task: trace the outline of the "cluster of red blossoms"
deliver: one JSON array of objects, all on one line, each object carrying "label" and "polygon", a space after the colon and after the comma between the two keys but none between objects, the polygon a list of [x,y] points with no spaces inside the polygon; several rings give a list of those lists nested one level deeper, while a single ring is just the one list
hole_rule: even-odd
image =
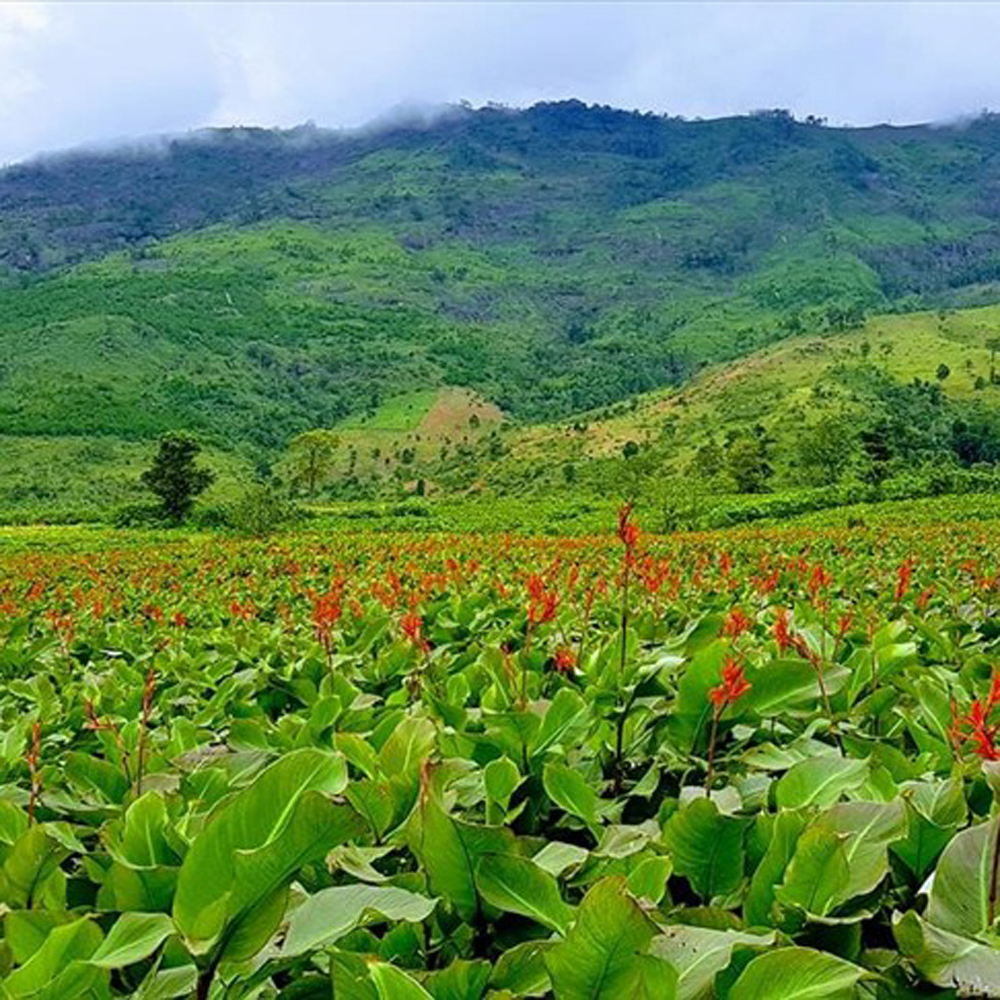
[{"label": "cluster of red blossoms", "polygon": [[425,653],[429,652],[431,648],[430,644],[422,634],[423,622],[422,617],[414,608],[400,618],[400,629],[414,647]]},{"label": "cluster of red blossoms", "polygon": [[638,525],[631,519],[633,504],[630,502],[623,505],[618,511],[618,536],[625,547],[627,555],[631,556],[638,542],[639,534]]},{"label": "cluster of red blossoms", "polygon": [[951,703],[952,722],[950,730],[950,737],[955,753],[959,754],[964,743],[971,742],[974,754],[985,760],[1000,760],[1000,748],[996,744],[997,733],[1000,728],[1000,723],[990,724],[990,718],[995,708],[1000,702],[1000,673],[994,672],[985,705],[979,698],[973,701],[969,712],[964,716],[960,716],[955,701]]},{"label": "cluster of red blossoms", "polygon": [[[709,700],[713,704],[716,718],[718,718],[726,707],[733,704],[751,689],[751,685],[745,678],[742,664],[736,656],[726,655],[722,671],[722,683],[709,691]],[[737,606],[730,610],[725,619],[721,631],[722,636],[728,638],[734,643],[744,634],[753,628],[753,619]]]},{"label": "cluster of red blossoms", "polygon": [[722,673],[722,683],[709,691],[709,699],[715,707],[716,714],[721,714],[725,707],[734,703],[751,689],[751,685],[745,678],[742,666],[734,656],[727,656],[724,661]]},{"label": "cluster of red blossoms", "polygon": [[527,587],[529,599],[528,610],[528,619],[531,626],[551,621],[555,617],[559,602],[559,593],[553,590],[548,590],[544,581],[539,574],[532,574],[527,583]]},{"label": "cluster of red blossoms", "polygon": [[312,612],[312,623],[317,638],[327,655],[331,653],[333,640],[333,631],[342,614],[343,588],[343,580],[335,580],[328,592],[314,597]]},{"label": "cluster of red blossoms", "polygon": [[553,667],[556,672],[566,675],[572,675],[576,664],[576,657],[572,650],[564,646],[560,646],[556,650],[553,657]]}]

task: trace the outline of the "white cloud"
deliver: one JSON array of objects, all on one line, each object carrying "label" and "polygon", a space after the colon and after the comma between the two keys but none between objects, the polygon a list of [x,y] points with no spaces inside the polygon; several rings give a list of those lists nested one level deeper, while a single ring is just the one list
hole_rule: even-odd
[{"label": "white cloud", "polygon": [[855,124],[939,120],[1000,105],[1000,78],[995,71],[994,45],[1000,34],[1000,5],[976,3],[533,3],[525,2],[279,3],[5,3],[0,0],[0,160],[75,144],[220,124],[290,125],[309,119],[331,126],[358,125],[399,104],[494,100],[516,105],[574,96],[593,102],[707,118],[775,105]]},{"label": "white cloud", "polygon": [[[0,6],[0,128],[5,124],[5,118],[13,115],[39,86],[39,81],[32,62],[31,47],[37,37],[49,27],[50,19],[45,5],[40,3],[16,3],[2,2]],[[16,122],[16,114],[14,122],[6,123],[9,127]]]}]

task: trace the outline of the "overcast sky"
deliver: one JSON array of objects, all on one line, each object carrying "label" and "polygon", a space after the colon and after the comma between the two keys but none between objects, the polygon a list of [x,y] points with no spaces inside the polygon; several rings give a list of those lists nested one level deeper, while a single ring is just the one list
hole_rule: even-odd
[{"label": "overcast sky", "polygon": [[326,126],[360,125],[401,104],[491,100],[514,105],[570,97],[598,103],[689,116],[712,117],[774,106],[827,117],[831,123],[939,121],[1000,106],[1000,77],[996,52],[1000,31],[1000,3],[636,3],[373,3],[41,3],[0,1],[0,163],[84,143],[183,131],[207,125],[292,125],[309,119]]}]

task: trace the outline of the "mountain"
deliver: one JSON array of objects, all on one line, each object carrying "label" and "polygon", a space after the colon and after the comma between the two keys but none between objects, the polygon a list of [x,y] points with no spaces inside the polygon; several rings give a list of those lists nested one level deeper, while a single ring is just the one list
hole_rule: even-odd
[{"label": "mountain", "polygon": [[550,421],[690,380],[704,366],[746,356],[787,337],[849,330],[869,314],[973,306],[1000,301],[1000,116],[986,115],[960,125],[839,129],[777,111],[714,121],[687,121],[566,101],[523,110],[454,108],[433,120],[359,132],[215,130],[128,150],[72,154],[18,165],[0,172],[0,446],[0,503],[51,504],[64,492],[59,474],[69,468],[99,501],[128,494],[151,438],[169,428],[193,429],[234,468],[274,461],[292,435],[304,429],[362,420],[399,396],[421,390],[466,388],[519,424]]}]

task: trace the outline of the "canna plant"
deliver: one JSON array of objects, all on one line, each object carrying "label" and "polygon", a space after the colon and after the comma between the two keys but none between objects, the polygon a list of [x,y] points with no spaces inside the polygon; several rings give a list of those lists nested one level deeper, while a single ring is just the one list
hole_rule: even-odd
[{"label": "canna plant", "polygon": [[638,533],[633,508],[625,508],[616,530],[601,538],[344,534],[0,555],[0,671],[0,994],[13,997],[382,998],[714,998],[1000,996],[997,783],[1000,689],[993,563],[1000,550],[995,531],[972,523],[930,531],[772,529],[664,538]]}]

